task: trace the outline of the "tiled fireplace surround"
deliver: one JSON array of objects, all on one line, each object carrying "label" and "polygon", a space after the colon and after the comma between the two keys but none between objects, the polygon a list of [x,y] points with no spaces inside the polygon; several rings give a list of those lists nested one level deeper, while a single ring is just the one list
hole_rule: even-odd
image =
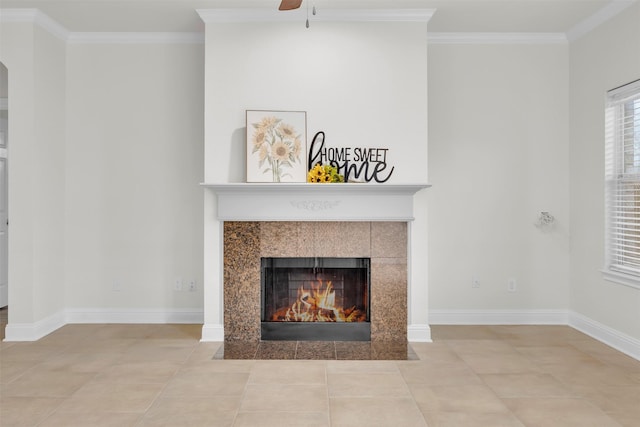
[{"label": "tiled fireplace surround", "polygon": [[260,257],[361,257],[371,258],[370,297],[371,341],[430,342],[430,330],[427,323],[426,242],[426,191],[428,184],[315,184],[293,183],[260,184],[236,183],[202,183],[205,188],[205,318],[202,341],[251,342],[260,340]]},{"label": "tiled fireplace surround", "polygon": [[367,222],[249,221],[225,221],[223,226],[224,244],[223,272],[224,278],[223,292],[224,304],[224,340],[228,342],[239,341],[260,341],[260,257],[362,257],[371,258],[371,280],[370,301],[371,341],[407,341],[407,222]]}]

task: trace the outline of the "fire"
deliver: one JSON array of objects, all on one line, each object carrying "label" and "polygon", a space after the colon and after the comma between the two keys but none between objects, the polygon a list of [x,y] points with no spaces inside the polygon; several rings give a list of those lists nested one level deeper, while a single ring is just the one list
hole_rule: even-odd
[{"label": "fire", "polygon": [[328,281],[325,288],[320,281],[317,287],[312,286],[311,290],[304,289],[302,286],[298,289],[296,301],[289,307],[285,307],[278,310],[272,317],[271,321],[298,322],[357,322],[366,320],[366,314],[359,310],[354,306],[347,309],[336,306],[336,296],[332,283]]}]

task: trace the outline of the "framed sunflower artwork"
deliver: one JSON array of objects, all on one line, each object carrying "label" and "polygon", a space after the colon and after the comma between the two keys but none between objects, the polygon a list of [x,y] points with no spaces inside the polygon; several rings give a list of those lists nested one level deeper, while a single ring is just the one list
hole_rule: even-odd
[{"label": "framed sunflower artwork", "polygon": [[306,160],[306,111],[276,111],[246,110],[246,117],[247,165],[246,163],[247,182],[306,182],[307,173]]}]

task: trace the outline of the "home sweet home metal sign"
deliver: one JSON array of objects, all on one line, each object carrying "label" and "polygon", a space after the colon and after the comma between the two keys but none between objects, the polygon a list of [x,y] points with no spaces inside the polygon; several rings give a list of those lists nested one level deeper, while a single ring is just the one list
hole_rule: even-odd
[{"label": "home sweet home metal sign", "polygon": [[322,130],[315,134],[310,146],[308,156],[308,169],[311,170],[316,163],[329,164],[335,167],[340,174],[344,175],[345,182],[354,181],[374,182],[382,183],[387,182],[392,175],[395,168],[394,166],[388,167],[387,158],[388,148],[350,147],[343,147],[339,148],[331,147],[325,147],[325,134]]}]

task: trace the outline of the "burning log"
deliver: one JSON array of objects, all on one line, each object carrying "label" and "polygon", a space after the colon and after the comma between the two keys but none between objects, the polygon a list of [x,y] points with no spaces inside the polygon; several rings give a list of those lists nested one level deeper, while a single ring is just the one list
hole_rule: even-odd
[{"label": "burning log", "polygon": [[329,280],[324,288],[322,282],[310,290],[306,290],[301,286],[298,290],[298,299],[289,307],[280,308],[271,316],[271,321],[300,322],[355,322],[366,321],[366,314],[354,306],[347,309],[335,306],[336,299],[332,284]]}]

